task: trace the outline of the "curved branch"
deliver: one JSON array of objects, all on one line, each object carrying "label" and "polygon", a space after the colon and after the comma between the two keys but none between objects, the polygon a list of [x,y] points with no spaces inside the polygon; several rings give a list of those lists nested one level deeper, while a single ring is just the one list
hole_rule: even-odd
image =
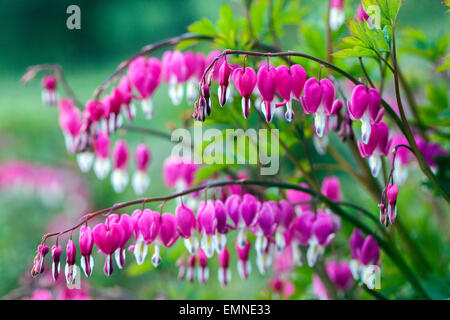
[{"label": "curved branch", "polygon": [[211,40],[212,37],[188,33],[182,35],[167,39],[156,42],[143,47],[140,51],[121,63],[119,65],[115,72],[101,85],[94,91],[94,99],[97,100],[101,94],[109,85],[115,79],[124,71],[135,58],[146,55],[158,49],[169,46],[172,46],[186,40]]}]

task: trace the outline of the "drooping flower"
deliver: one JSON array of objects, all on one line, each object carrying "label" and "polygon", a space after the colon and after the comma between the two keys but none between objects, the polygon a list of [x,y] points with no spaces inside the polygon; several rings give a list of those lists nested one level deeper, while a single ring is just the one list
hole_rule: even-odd
[{"label": "drooping flower", "polygon": [[322,193],[331,200],[336,202],[340,202],[342,200],[342,196],[341,191],[340,182],[338,178],[334,176],[332,176],[324,179],[322,183],[321,190]]},{"label": "drooping flower", "polygon": [[331,0],[330,2],[329,23],[331,29],[334,30],[338,30],[345,20],[344,4],[344,0]]},{"label": "drooping flower", "polygon": [[313,234],[313,227],[315,219],[315,214],[310,211],[304,211],[297,216],[294,220],[291,227],[292,237],[292,241],[293,259],[297,266],[303,266],[303,260],[299,245],[307,246],[310,241]]},{"label": "drooping flower", "polygon": [[[408,176],[408,166],[414,156],[412,152],[408,149],[404,147],[398,147],[396,150],[395,162],[393,164],[394,168],[393,175],[394,180],[398,184],[403,184]],[[391,148],[392,152],[397,145],[405,145],[409,146],[409,143],[405,136],[401,134],[394,134],[391,140]],[[393,158],[394,154],[390,151],[391,161]]]},{"label": "drooping flower", "polygon": [[79,241],[81,260],[81,265],[86,277],[90,277],[93,269],[94,263],[93,258],[91,254],[94,243],[91,228],[88,226],[81,226],[79,234]]},{"label": "drooping flower", "polygon": [[[312,196],[308,193],[298,190],[290,189],[286,191],[286,195],[287,199],[294,207],[296,214],[299,215],[303,212],[309,210],[310,206],[309,202],[311,201]],[[300,187],[306,188],[310,187],[305,183],[300,183]]]},{"label": "drooping flower", "polygon": [[201,246],[203,253],[209,258],[213,256],[216,246],[215,242],[215,237],[217,229],[217,220],[215,216],[215,210],[214,203],[211,199],[207,201],[203,201],[199,203],[197,215],[198,230],[201,235],[202,233]]},{"label": "drooping flower", "polygon": [[[194,281],[195,275],[196,258],[198,256],[194,255],[191,255],[188,259],[187,278],[190,283],[191,283]],[[201,250],[200,248],[199,250]]]},{"label": "drooping flower", "polygon": [[229,97],[230,93],[231,90],[228,89],[229,81],[230,76],[232,72],[232,71],[225,58],[225,60],[220,67],[219,72],[219,83],[218,92],[219,102],[221,106],[224,106],[226,102]]},{"label": "drooping flower", "polygon": [[135,156],[136,170],[133,175],[132,180],[132,185],[134,190],[137,195],[141,195],[146,191],[150,184],[150,179],[147,173],[148,168],[151,161],[151,154],[146,144],[142,143],[137,146],[135,150]]},{"label": "drooping flower", "polygon": [[271,256],[269,253],[270,244],[270,239],[275,232],[278,225],[277,216],[279,219],[279,210],[278,206],[275,202],[265,201],[262,205],[257,218],[256,225],[256,234],[255,247],[257,255],[257,265],[259,270],[261,274],[264,274],[267,269],[271,264]]},{"label": "drooping flower", "polygon": [[238,262],[237,264],[238,272],[240,276],[243,280],[247,279],[251,271],[251,265],[249,259],[249,253],[251,248],[251,244],[248,238],[246,243],[242,248],[238,241],[236,241],[236,245],[235,246],[238,256]]},{"label": "drooping flower", "polygon": [[[235,224],[239,231],[237,238],[238,241],[243,247],[247,241],[246,230],[250,227],[256,222],[255,220],[262,204],[253,195],[245,193],[239,203],[238,211],[234,211],[230,210],[231,215],[230,216]],[[232,205],[230,202],[230,208]],[[238,214],[236,217],[236,213]]]},{"label": "drooping flower", "polygon": [[228,250],[226,246],[225,246],[223,250],[218,254],[219,264],[220,266],[218,272],[218,279],[222,286],[226,286],[231,280],[231,271],[229,268],[229,263],[230,255]]},{"label": "drooping flower", "polygon": [[52,261],[53,259],[52,266],[52,276],[54,281],[57,281],[59,277],[60,271],[60,259],[62,252],[62,248],[58,245],[53,245],[52,248]]},{"label": "drooping flower", "polygon": [[350,267],[348,263],[344,261],[340,262],[335,261],[331,261],[326,264],[326,270],[328,275],[330,279],[337,288],[341,291],[345,292],[349,290],[353,285],[352,273]]},{"label": "drooping flower", "polygon": [[197,164],[195,164],[193,160],[188,158],[172,157],[168,157],[165,161],[163,165],[163,177],[165,185],[169,188],[175,187],[178,192],[183,190],[191,186],[194,181],[195,176],[194,175],[198,168]]},{"label": "drooping flower", "polygon": [[347,105],[350,116],[352,120],[361,119],[361,139],[364,144],[367,144],[371,135],[371,124],[379,122],[384,114],[384,109],[381,108],[381,98],[377,89],[371,88],[369,89],[363,85],[356,85],[353,90],[351,100],[347,100]]},{"label": "drooping flower", "polygon": [[353,231],[351,236],[349,240],[349,244],[351,253],[351,257],[352,259],[350,263],[350,267],[352,272],[353,278],[356,280],[358,280],[360,276],[360,264],[359,260],[361,248],[363,244],[365,239],[364,236],[360,230],[355,228]]},{"label": "drooping flower", "polygon": [[183,88],[182,83],[187,80],[187,69],[184,54],[180,51],[166,51],[162,57],[162,61],[163,75],[166,81],[169,85],[169,96],[172,102],[175,106],[180,104],[183,98]]},{"label": "drooping flower", "polygon": [[[388,184],[386,188],[387,200],[387,205],[386,212],[384,212],[385,217],[380,218],[386,226],[389,221],[390,225],[394,223],[397,215],[397,204],[396,206],[398,192],[398,188],[397,184]],[[387,219],[388,221],[384,221]]]},{"label": "drooping flower", "polygon": [[44,259],[45,255],[49,252],[49,247],[44,245],[38,245],[37,252],[37,254],[34,259],[33,267],[31,271],[31,274],[33,277],[36,276],[44,271]]},{"label": "drooping flower", "polygon": [[206,63],[206,57],[201,53],[195,53],[191,51],[187,51],[184,53],[184,57],[186,69],[186,77],[187,81],[186,88],[186,96],[189,104],[193,104],[198,94],[198,84],[200,81],[204,71]]},{"label": "drooping flower", "polygon": [[198,249],[199,245],[198,239],[194,235],[196,228],[196,219],[193,211],[183,203],[177,207],[175,211],[176,218],[177,224],[177,228],[180,235],[184,240],[185,247],[191,255],[194,255]]},{"label": "drooping flower", "polygon": [[226,233],[228,232],[227,221],[227,213],[225,204],[220,200],[214,200],[214,206],[215,216],[217,223],[217,229],[214,241],[216,246],[217,253],[222,252],[226,245],[227,238]]},{"label": "drooping flower", "polygon": [[68,285],[72,285],[75,281],[78,275],[77,267],[75,266],[76,260],[76,254],[77,250],[75,245],[72,240],[73,239],[69,239],[69,240],[66,247],[66,258],[65,273],[66,281]]},{"label": "drooping flower", "polygon": [[59,103],[59,124],[63,133],[65,141],[66,148],[69,153],[75,153],[77,145],[80,139],[80,132],[82,124],[81,121],[81,115],[79,109],[74,106],[72,100],[67,98],[62,98]]},{"label": "drooping flower", "polygon": [[153,116],[153,107],[152,96],[157,87],[160,85],[161,79],[161,62],[156,58],[152,57],[148,59],[142,56],[134,59],[130,64],[128,71],[128,76],[132,84],[140,94],[141,105],[144,115],[147,119],[151,119]]},{"label": "drooping flower", "polygon": [[97,246],[106,257],[104,269],[104,273],[108,276],[112,275],[114,269],[113,266],[113,258],[112,256],[117,249],[119,249],[124,237],[124,230],[120,224],[112,221],[107,221],[107,223],[102,223],[95,226],[92,232],[94,241]]},{"label": "drooping flower", "polygon": [[277,251],[281,251],[285,248],[286,244],[285,234],[289,229],[294,218],[294,208],[288,200],[280,200],[278,203],[280,215],[279,226],[275,235],[275,240]]},{"label": "drooping flower", "polygon": [[262,112],[265,117],[267,123],[271,122],[273,115],[275,111],[275,104],[273,101],[277,88],[278,79],[277,70],[273,66],[267,65],[259,68],[257,75],[257,86],[262,98],[263,104],[261,108]]},{"label": "drooping flower", "polygon": [[367,144],[365,144],[358,140],[358,147],[362,157],[369,157],[369,164],[373,176],[376,177],[381,169],[381,156],[386,156],[388,153],[390,144],[389,139],[389,129],[387,125],[382,121],[371,124],[371,132],[369,140]]},{"label": "drooping flower", "polygon": [[246,120],[248,118],[250,110],[250,97],[255,87],[257,80],[256,73],[253,68],[247,67],[242,68],[237,68],[233,71],[232,78],[233,83],[237,90],[242,96],[242,104],[241,102],[242,108],[243,116]]},{"label": "drooping flower", "polygon": [[109,157],[109,137],[104,131],[100,131],[98,134],[96,139],[94,143],[94,148],[96,157],[94,165],[94,171],[98,179],[102,180],[105,179],[109,172],[111,167],[111,163]]},{"label": "drooping flower", "polygon": [[309,247],[307,252],[307,256],[308,264],[310,267],[314,266],[318,258],[320,258],[324,253],[325,247],[329,245],[334,239],[338,226],[332,216],[332,214],[319,210],[312,226],[312,236],[309,242]]},{"label": "drooping flower", "polygon": [[299,100],[306,80],[306,73],[302,66],[296,64],[289,67],[289,68],[283,65],[276,68],[277,74],[277,93],[285,100],[281,103],[276,105],[276,107],[280,107],[286,104],[286,110],[285,117],[289,122],[293,120],[294,114],[292,107],[292,98]]},{"label": "drooping flower", "polygon": [[208,258],[205,252],[201,249],[200,248],[197,252],[198,266],[199,264],[197,274],[198,279],[201,284],[205,284],[206,282],[209,278],[209,269],[207,265],[207,262]]},{"label": "drooping flower", "polygon": [[135,116],[136,116],[136,108],[134,104],[132,103],[132,99],[135,97],[132,91],[132,89],[129,78],[126,76],[122,76],[117,87],[117,88],[121,95],[122,104],[124,107],[123,111],[125,115],[128,119],[129,121],[133,121]]},{"label": "drooping flower", "polygon": [[129,179],[127,171],[128,161],[128,148],[126,142],[123,140],[118,140],[115,145],[113,152],[113,166],[114,168],[111,177],[111,182],[115,192],[120,193],[125,189],[128,183]]},{"label": "drooping flower", "polygon": [[163,246],[167,248],[172,246],[178,238],[177,228],[177,224],[175,216],[169,213],[163,213],[160,218],[160,224],[158,237],[155,239],[154,246],[154,254],[151,259],[152,264],[156,267],[161,263],[160,246]]},{"label": "drooping flower", "polygon": [[327,120],[327,117],[336,114],[336,110],[340,108],[341,102],[335,99],[335,89],[333,84],[330,80],[325,78],[320,80],[320,81],[315,78],[310,78],[305,82],[304,94],[301,98],[303,108],[306,114],[315,114],[314,123],[317,136],[322,137],[324,133]]},{"label": "drooping flower", "polygon": [[290,281],[284,279],[280,277],[275,277],[271,279],[270,278],[269,283],[272,289],[278,298],[282,297],[284,299],[289,299],[295,292],[295,285]]},{"label": "drooping flower", "polygon": [[142,212],[136,211],[132,215],[134,222],[135,235],[137,238],[134,248],[134,252],[136,259],[138,265],[142,264],[146,256],[148,249],[147,245],[153,243],[159,235],[161,222],[161,217],[159,213],[155,211],[148,209],[144,209]]},{"label": "drooping flower", "polygon": [[133,233],[134,229],[134,225],[132,217],[127,214],[121,214],[120,216],[116,214],[112,214],[108,216],[108,223],[116,223],[121,226],[123,231],[123,235],[120,243],[118,248],[114,252],[116,264],[120,269],[124,268],[125,264],[125,248],[126,244],[131,237]]},{"label": "drooping flower", "polygon": [[47,75],[42,78],[42,88],[43,86],[42,94],[42,100],[43,104],[50,106],[58,105],[57,104],[58,100],[57,87],[57,80],[55,76],[51,75]]},{"label": "drooping flower", "polygon": [[378,244],[374,238],[368,235],[365,240],[361,247],[360,256],[359,260],[362,265],[361,268],[361,280],[366,284],[369,289],[374,289],[377,280],[376,273],[378,270],[378,263],[380,252]]},{"label": "drooping flower", "polygon": [[107,133],[113,132],[122,125],[123,120],[121,114],[122,107],[123,101],[123,95],[119,88],[113,88],[111,94],[112,95],[105,95],[103,99],[103,103],[107,111]]}]

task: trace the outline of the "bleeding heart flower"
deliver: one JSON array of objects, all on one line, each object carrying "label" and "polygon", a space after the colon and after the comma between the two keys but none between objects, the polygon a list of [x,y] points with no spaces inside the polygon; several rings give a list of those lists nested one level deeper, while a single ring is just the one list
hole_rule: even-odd
[{"label": "bleeding heart flower", "polygon": [[271,122],[273,115],[275,111],[275,104],[273,101],[275,93],[277,88],[277,84],[278,78],[276,69],[272,66],[263,66],[259,68],[257,76],[257,83],[258,89],[261,95],[264,105],[261,109],[265,117],[267,123]]},{"label": "bleeding heart flower", "polygon": [[79,239],[80,253],[82,257],[81,260],[81,265],[86,277],[90,277],[93,269],[94,263],[93,258],[91,254],[94,243],[93,236],[90,226],[83,226],[80,228]]},{"label": "bleeding heart flower", "polygon": [[110,276],[113,272],[113,263],[112,254],[119,248],[122,243],[124,236],[124,231],[122,227],[119,223],[109,222],[96,225],[92,231],[95,244],[98,246],[102,253],[106,254],[105,266],[104,269],[105,275]]},{"label": "bleeding heart flower", "polygon": [[256,73],[253,68],[246,67],[244,68],[237,68],[233,71],[232,78],[233,83],[238,91],[242,97],[242,110],[244,118],[247,119],[249,115],[250,109],[250,97],[256,85],[257,79]]}]

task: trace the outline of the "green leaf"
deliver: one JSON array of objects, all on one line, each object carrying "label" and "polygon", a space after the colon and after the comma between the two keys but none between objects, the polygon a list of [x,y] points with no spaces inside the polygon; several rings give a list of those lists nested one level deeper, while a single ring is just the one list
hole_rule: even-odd
[{"label": "green leaf", "polygon": [[188,26],[188,30],[193,33],[200,34],[198,35],[212,36],[212,37],[216,35],[216,31],[214,26],[212,22],[208,19],[204,18],[199,21],[197,21]]},{"label": "green leaf", "polygon": [[439,72],[446,71],[450,69],[450,55],[446,57],[444,62],[439,66],[435,69],[435,72]]},{"label": "green leaf", "polygon": [[217,22],[217,27],[221,32],[226,34],[230,32],[234,27],[233,12],[231,8],[227,5],[222,5],[220,9],[219,18]]},{"label": "green leaf", "polygon": [[376,53],[372,50],[370,49],[357,46],[353,47],[355,48],[344,49],[334,53],[332,54],[337,58],[348,58],[367,57],[376,57]]}]

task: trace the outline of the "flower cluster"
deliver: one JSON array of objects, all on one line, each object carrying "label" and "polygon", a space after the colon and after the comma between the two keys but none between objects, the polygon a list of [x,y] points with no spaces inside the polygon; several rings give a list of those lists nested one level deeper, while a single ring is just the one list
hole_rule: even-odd
[{"label": "flower cluster", "polygon": [[[229,262],[230,252],[227,246],[228,233],[232,230],[237,230],[235,248],[238,258],[237,270],[241,278],[246,279],[251,272],[250,251],[253,243],[256,255],[256,266],[261,274],[265,274],[270,267],[275,254],[288,251],[295,266],[303,265],[303,253],[306,254],[308,266],[312,267],[333,241],[340,226],[339,218],[327,209],[312,211],[310,200],[303,191],[291,191],[286,194],[288,199],[261,201],[251,193],[231,194],[223,200],[212,200],[200,201],[195,212],[181,200],[174,213],[161,213],[149,209],[135,210],[132,215],[110,213],[104,223],[99,223],[93,229],[84,223],[79,230],[78,249],[71,236],[66,247],[66,257],[65,274],[66,280],[70,285],[79,276],[76,265],[78,251],[81,256],[79,261],[84,273],[89,278],[95,265],[92,255],[94,244],[99,248],[99,252],[105,255],[104,273],[109,276],[114,272],[114,263],[119,269],[125,266],[127,251],[133,251],[137,264],[142,264],[148,253],[148,246],[152,245],[154,251],[151,258],[152,263],[156,268],[161,262],[161,247],[169,248],[182,238],[189,258],[181,257],[177,264],[180,269],[180,278],[187,277],[191,282],[195,277],[195,268],[198,263],[197,278],[202,284],[209,278],[208,260],[216,254],[219,260],[218,280],[224,286],[232,279]],[[54,280],[59,278],[62,250],[57,241],[51,250],[44,244],[39,245],[32,273],[36,275],[44,271],[44,256],[51,251],[53,263],[52,272]],[[335,177],[329,177],[322,182],[322,193],[333,201],[341,201],[340,181]],[[181,164],[187,170],[172,171],[167,180],[173,185],[180,179],[170,175],[189,172],[190,164]],[[174,165],[181,165],[168,162],[167,166]]]}]

